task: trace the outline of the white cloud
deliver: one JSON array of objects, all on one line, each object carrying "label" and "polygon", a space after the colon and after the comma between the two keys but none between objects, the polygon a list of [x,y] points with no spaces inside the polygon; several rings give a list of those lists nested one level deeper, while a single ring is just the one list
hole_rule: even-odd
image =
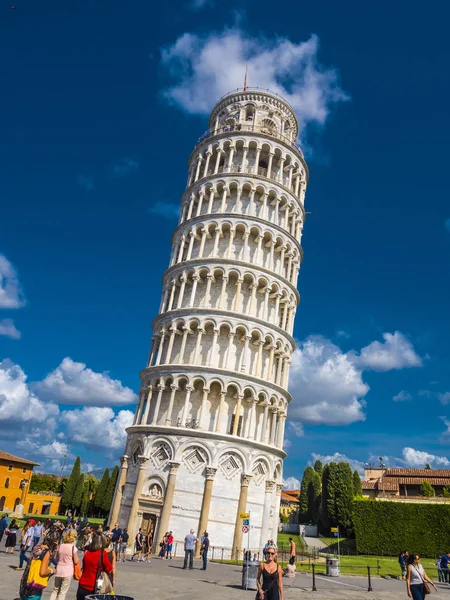
[{"label": "white cloud", "polygon": [[437,393],[437,397],[439,401],[440,401],[442,405],[446,405],[450,403],[450,392],[445,392],[443,393]]},{"label": "white cloud", "polygon": [[399,393],[394,396],[393,396],[392,400],[395,402],[402,402],[409,401],[413,398],[412,397],[410,393],[402,389]]},{"label": "white cloud", "polygon": [[299,344],[293,355],[290,376],[290,390],[292,398],[288,413],[290,419],[310,424],[344,425],[366,419],[363,410],[365,404],[364,398],[369,390],[369,386],[363,382],[361,373],[345,353],[329,340],[318,336],[312,336]]},{"label": "white cloud", "polygon": [[365,463],[361,461],[347,457],[346,455],[337,452],[332,455],[323,455],[312,453],[312,465],[316,460],[320,460],[324,464],[332,462],[348,462],[353,470],[357,470],[362,476],[364,473],[364,469]]},{"label": "white cloud", "polygon": [[16,272],[12,265],[4,255],[0,254],[0,308],[13,309],[17,309],[24,305],[24,298],[18,279]]},{"label": "white cloud", "polygon": [[179,205],[174,203],[159,200],[155,202],[155,204],[151,206],[147,209],[149,213],[157,215],[170,220],[179,218],[180,209]]},{"label": "white cloud", "polygon": [[84,407],[86,408],[62,412],[60,421],[67,426],[66,438],[71,442],[84,444],[88,448],[93,450],[102,452],[123,449],[126,439],[126,434],[125,429],[132,424],[134,415],[132,411],[122,410],[116,415],[112,409],[107,407]]},{"label": "white cloud", "polygon": [[288,427],[291,432],[297,437],[303,437],[304,435],[304,431],[303,427],[300,422],[294,421],[289,421],[288,423]]},{"label": "white cloud", "polygon": [[448,468],[450,465],[450,460],[444,456],[437,456],[424,451],[420,451],[409,447],[405,447],[402,452],[403,461],[407,467],[424,467],[428,463],[435,468],[438,467],[443,467]]},{"label": "white cloud", "polygon": [[174,86],[164,91],[164,95],[169,101],[177,104],[189,114],[208,114],[217,100],[226,93],[234,89],[243,87],[244,76],[247,65],[249,76],[248,83],[280,94],[290,103],[296,112],[302,129],[309,123],[324,124],[334,103],[348,99],[347,95],[340,89],[337,70],[325,67],[318,62],[319,39],[314,34],[308,41],[296,43],[281,37],[269,39],[253,37],[237,27],[202,37],[186,32],[172,45],[162,49],[162,63],[174,80]]},{"label": "white cloud", "polygon": [[354,359],[355,364],[362,369],[370,369],[376,371],[385,371],[422,366],[422,359],[417,355],[411,343],[401,332],[397,331],[393,334],[389,333],[383,333],[384,343],[375,340],[367,346],[361,349],[359,355],[355,354]]},{"label": "white cloud", "polygon": [[[29,388],[27,384],[27,377],[21,367],[8,359],[4,359],[0,364],[0,421],[23,422],[23,421],[32,422],[33,425],[38,424],[58,416],[59,410],[55,404],[42,402]],[[2,429],[6,426],[2,425]]]},{"label": "white cloud", "polygon": [[84,363],[75,362],[68,357],[63,360],[61,364],[43,380],[35,385],[35,387],[41,398],[63,404],[79,404],[90,406],[115,406],[133,403],[136,399],[136,395],[130,388],[124,387],[120,381],[112,379],[108,373],[97,373],[88,368]]},{"label": "white cloud", "polygon": [[13,339],[18,339],[21,337],[21,333],[17,329],[14,324],[14,322],[10,319],[2,319],[0,322],[0,335],[4,335]]},{"label": "white cloud", "polygon": [[286,490],[300,490],[300,486],[301,486],[300,482],[297,478],[293,477],[286,477],[288,478],[283,478],[283,489]]}]

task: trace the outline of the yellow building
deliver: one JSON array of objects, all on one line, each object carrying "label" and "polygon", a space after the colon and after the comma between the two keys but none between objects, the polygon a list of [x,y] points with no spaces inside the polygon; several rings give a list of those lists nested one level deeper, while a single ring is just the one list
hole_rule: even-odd
[{"label": "yellow building", "polygon": [[282,490],[281,494],[280,513],[282,515],[285,517],[289,517],[290,515],[299,511],[299,507],[300,503],[299,498],[300,494],[300,490]]},{"label": "yellow building", "polygon": [[60,502],[60,495],[49,492],[40,492],[34,493],[29,491],[30,484],[34,466],[39,466],[38,463],[9,454],[0,450],[0,512],[7,511],[15,511],[18,505],[24,505],[24,513],[50,515],[57,514]]}]

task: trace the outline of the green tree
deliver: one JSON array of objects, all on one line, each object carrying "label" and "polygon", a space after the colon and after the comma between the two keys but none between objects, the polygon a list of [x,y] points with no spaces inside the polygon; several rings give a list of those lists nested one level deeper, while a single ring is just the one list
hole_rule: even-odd
[{"label": "green tree", "polygon": [[301,522],[308,522],[317,520],[321,487],[321,483],[319,475],[311,466],[307,466],[304,471],[301,484],[300,504],[299,509]]},{"label": "green tree", "polygon": [[353,472],[348,462],[339,462],[337,465],[337,481],[335,498],[337,521],[339,526],[347,535],[351,534],[353,526],[352,522],[353,500],[354,496],[353,483]]},{"label": "green tree", "polygon": [[424,480],[421,486],[420,491],[420,496],[429,497],[434,497],[435,495],[435,491],[433,487],[428,480]]},{"label": "green tree", "polygon": [[431,470],[431,466],[430,463],[426,463],[425,468],[427,470]]},{"label": "green tree", "polygon": [[[111,476],[109,480],[107,488],[103,499],[102,508],[107,515],[111,508],[113,498],[119,471],[117,464],[113,469]],[[111,524],[112,527],[115,524]]]},{"label": "green tree", "polygon": [[320,477],[321,478],[322,478],[323,470],[323,464],[320,460],[316,460],[314,464],[314,469],[318,474]]},{"label": "green tree", "polygon": [[110,477],[109,470],[105,469],[101,480],[96,492],[94,502],[94,508],[99,516],[103,513],[103,500],[106,493]]},{"label": "green tree", "polygon": [[353,473],[353,493],[354,497],[358,497],[362,496],[362,485],[360,476],[357,470],[355,469]]},{"label": "green tree", "polygon": [[85,477],[83,473],[81,473],[76,486],[74,494],[72,500],[72,508],[75,510],[79,509],[81,504],[84,488],[84,481]]},{"label": "green tree", "polygon": [[74,495],[78,484],[81,473],[81,461],[79,455],[75,462],[68,480],[63,493],[62,500],[62,505],[66,510],[72,506],[73,500]]},{"label": "green tree", "polygon": [[330,527],[338,525],[335,507],[335,499],[336,477],[337,463],[331,462],[324,466],[322,478],[322,489],[320,509],[320,528],[324,533],[329,534]]},{"label": "green tree", "polygon": [[450,486],[447,486],[443,488],[443,492],[442,496],[446,498],[449,498],[450,496]]},{"label": "green tree", "polygon": [[87,516],[90,499],[89,480],[85,479],[83,487],[83,491],[81,500],[80,505],[80,509],[79,514],[82,516]]}]

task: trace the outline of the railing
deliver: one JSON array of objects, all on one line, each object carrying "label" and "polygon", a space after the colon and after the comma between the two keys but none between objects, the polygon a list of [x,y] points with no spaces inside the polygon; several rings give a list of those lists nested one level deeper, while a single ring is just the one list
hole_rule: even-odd
[{"label": "railing", "polygon": [[198,140],[197,144],[198,144],[208,139],[225,133],[246,131],[260,133],[278,139],[288,145],[293,146],[303,157],[303,153],[299,145],[297,144],[288,137],[273,129],[266,127],[261,127],[252,122],[251,124],[244,123],[240,123],[235,126],[231,125],[227,125],[215,131],[211,130],[207,130]]},{"label": "railing", "polygon": [[272,91],[267,88],[263,88],[252,86],[253,87],[238,88],[226,93],[218,100],[216,104],[217,104],[221,101],[227,97],[235,94],[241,92],[249,92],[256,91],[262,93],[266,93],[279,99],[285,104],[294,112],[292,106],[288,103],[284,97],[277,93]]}]

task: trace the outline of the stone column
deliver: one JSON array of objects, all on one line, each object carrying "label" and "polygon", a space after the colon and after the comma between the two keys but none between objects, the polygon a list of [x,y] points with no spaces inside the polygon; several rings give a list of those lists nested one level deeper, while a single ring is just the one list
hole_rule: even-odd
[{"label": "stone column", "polygon": [[157,389],[158,387],[158,394],[154,412],[152,420],[151,425],[156,425],[158,420],[161,401],[162,396],[164,389],[164,385],[158,384]]},{"label": "stone column", "polygon": [[221,393],[220,391],[220,398],[219,405],[217,413],[217,417],[216,421],[215,432],[220,432],[221,423],[223,411],[223,409],[225,402],[226,392],[222,391]]},{"label": "stone column", "polygon": [[171,390],[171,394],[169,400],[169,404],[166,418],[165,422],[166,426],[171,426],[173,408],[175,396],[175,394],[178,389],[176,385],[172,384],[170,386]]},{"label": "stone column", "polygon": [[240,553],[242,546],[242,520],[239,513],[246,512],[248,493],[248,489],[253,475],[241,474],[241,487],[237,510],[233,542],[232,551],[232,558],[241,558]]},{"label": "stone column", "polygon": [[147,466],[148,458],[144,456],[140,456],[140,465],[131,508],[127,527],[130,538],[130,540],[134,540],[136,533],[136,521],[139,504],[139,498],[142,492],[142,488],[146,475]]},{"label": "stone column", "polygon": [[121,464],[120,471],[110,512],[109,519],[109,524],[111,528],[114,526],[118,519],[122,499],[123,495],[123,488],[126,482],[127,473],[128,469],[128,458],[125,454],[120,458]]},{"label": "stone column", "polygon": [[275,509],[273,517],[273,525],[272,536],[275,540],[278,532],[279,518],[281,498],[281,492],[283,488],[283,484],[276,484],[276,492]]},{"label": "stone column", "polygon": [[171,461],[169,463],[170,468],[169,475],[164,498],[164,502],[159,522],[157,536],[155,540],[158,544],[164,535],[169,529],[169,522],[171,514],[176,483],[177,473],[180,463]]},{"label": "stone column", "polygon": [[270,519],[272,507],[273,493],[275,489],[275,481],[267,480],[265,483],[265,493],[263,514],[262,521],[260,539],[259,544],[259,548],[263,548],[269,539]]},{"label": "stone column", "polygon": [[233,425],[232,434],[233,436],[237,435],[238,431],[239,421],[243,396],[244,395],[238,395],[237,399],[238,399],[235,412],[235,417]]},{"label": "stone column", "polygon": [[210,467],[206,467],[206,476],[199,523],[197,536],[199,541],[197,542],[195,555],[198,559],[200,556],[200,547],[201,549],[200,539],[203,532],[207,531],[212,492],[214,478],[218,468]]},{"label": "stone column", "polygon": [[147,422],[149,414],[152,396],[152,385],[148,385],[148,392],[146,406],[145,410],[144,415],[141,422],[143,425],[147,425]]},{"label": "stone column", "polygon": [[199,429],[204,429],[203,424],[205,414],[206,410],[206,404],[208,399],[209,389],[204,387],[203,392],[202,401],[200,409],[199,418],[198,416],[199,425]]}]

